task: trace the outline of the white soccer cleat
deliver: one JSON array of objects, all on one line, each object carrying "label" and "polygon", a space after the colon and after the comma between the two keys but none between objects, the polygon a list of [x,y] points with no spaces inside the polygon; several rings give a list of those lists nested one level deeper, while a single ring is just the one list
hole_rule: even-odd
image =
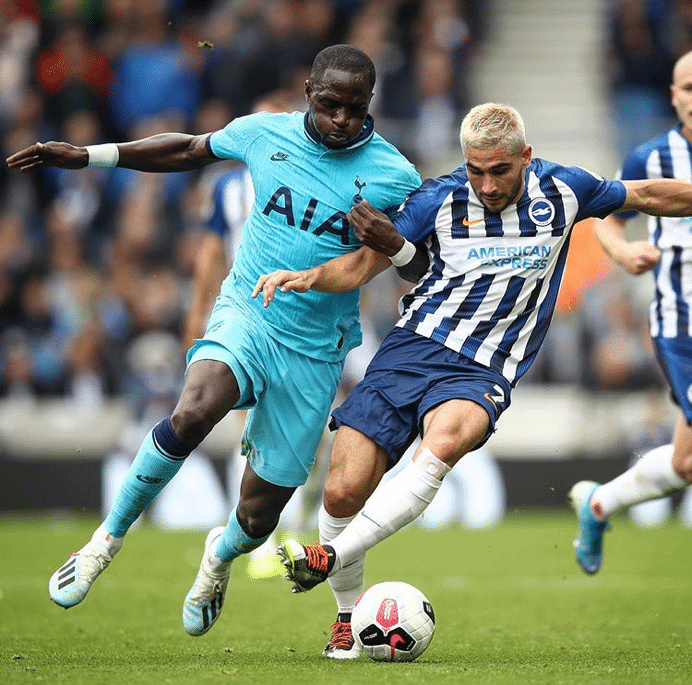
[{"label": "white soccer cleat", "polygon": [[221,562],[216,554],[217,543],[225,528],[221,525],[211,530],[206,538],[205,547],[198,573],[193,585],[184,601],[182,618],[185,631],[192,636],[201,636],[209,630],[220,616],[230,575],[231,562]]},{"label": "white soccer cleat", "polygon": [[108,533],[101,525],[94,533],[91,539],[83,548],[71,555],[69,559],[51,576],[49,583],[49,592],[51,600],[66,609],[76,605],[84,599],[95,580],[110,563],[112,559],[122,546],[123,538],[116,538]]}]

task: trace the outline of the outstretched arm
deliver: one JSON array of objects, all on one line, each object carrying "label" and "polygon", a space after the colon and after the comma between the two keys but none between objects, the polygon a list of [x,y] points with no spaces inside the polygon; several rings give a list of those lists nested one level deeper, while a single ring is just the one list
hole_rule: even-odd
[{"label": "outstretched arm", "polygon": [[648,215],[673,217],[692,216],[692,183],[674,179],[650,179],[635,181],[623,181],[626,191],[625,201],[620,210],[637,210]]},{"label": "outstretched arm", "polygon": [[78,169],[88,166],[90,161],[90,154],[95,155],[94,148],[113,150],[115,146],[115,163],[104,163],[100,166],[118,166],[148,172],[167,172],[192,170],[218,160],[209,153],[206,145],[208,134],[194,136],[181,133],[164,133],[135,141],[113,144],[83,147],[75,146],[65,142],[54,142],[36,143],[8,157],[6,161],[8,167],[27,173],[46,167],[57,167],[69,169]]},{"label": "outstretched arm", "polygon": [[618,215],[611,215],[595,223],[594,230],[596,236],[603,248],[610,258],[631,274],[639,275],[652,269],[659,261],[661,254],[657,248],[647,241],[641,240],[629,242],[626,237],[625,232],[626,220]]},{"label": "outstretched arm", "polygon": [[387,257],[366,247],[362,247],[358,250],[338,257],[310,269],[300,271],[280,270],[260,276],[252,294],[253,299],[263,292],[263,303],[266,308],[274,298],[277,287],[282,292],[305,292],[311,289],[326,292],[345,292],[358,289],[392,264]]}]

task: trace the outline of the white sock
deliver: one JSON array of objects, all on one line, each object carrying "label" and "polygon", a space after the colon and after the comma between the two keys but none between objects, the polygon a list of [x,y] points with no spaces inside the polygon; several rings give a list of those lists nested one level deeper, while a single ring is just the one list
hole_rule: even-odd
[{"label": "white sock", "polygon": [[688,485],[688,483],[673,470],[672,463],[673,446],[669,444],[654,449],[646,453],[629,469],[614,479],[598,487],[591,499],[592,514],[603,520],[624,507],[665,496]]},{"label": "white sock", "polygon": [[414,520],[427,508],[442,484],[442,479],[450,469],[426,447],[416,461],[409,464],[389,480],[379,486],[367,501],[364,507],[343,532],[330,542],[336,554],[335,568],[347,567],[359,557],[376,544]]},{"label": "white sock", "polygon": [[[328,582],[333,592],[339,613],[351,613],[356,601],[363,589],[365,552],[345,568],[341,568],[328,578]],[[339,518],[331,517],[322,504],[318,513],[318,522],[319,538],[321,544],[329,543],[341,533],[355,517]]]}]

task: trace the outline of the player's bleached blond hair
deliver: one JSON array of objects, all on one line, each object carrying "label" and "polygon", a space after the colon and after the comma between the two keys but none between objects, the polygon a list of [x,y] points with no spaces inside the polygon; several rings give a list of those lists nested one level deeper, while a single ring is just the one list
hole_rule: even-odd
[{"label": "player's bleached blond hair", "polygon": [[493,103],[485,103],[473,107],[464,118],[461,125],[460,136],[462,151],[465,151],[467,147],[485,149],[504,146],[512,153],[518,153],[523,151],[525,147],[525,128],[523,120],[517,110],[508,105]]}]

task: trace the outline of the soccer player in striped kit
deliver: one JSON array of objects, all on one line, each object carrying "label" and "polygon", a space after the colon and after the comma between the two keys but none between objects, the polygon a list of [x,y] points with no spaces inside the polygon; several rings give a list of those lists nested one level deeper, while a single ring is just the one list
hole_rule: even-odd
[{"label": "soccer player in striped kit", "polygon": [[[624,212],[608,217],[596,227],[597,236],[609,256],[631,274],[638,275],[653,269],[655,282],[654,294],[649,309],[650,332],[659,364],[671,388],[673,400],[679,408],[672,444],[661,446],[646,453],[627,471],[603,485],[590,481],[580,481],[570,490],[570,499],[580,520],[580,530],[574,545],[578,563],[587,574],[594,574],[601,568],[603,536],[608,527],[608,517],[621,509],[646,501],[663,497],[688,486],[692,480],[692,308],[692,221],[689,217],[661,216],[648,218],[649,241],[627,241],[625,234],[625,224],[636,212]],[[671,88],[671,99],[680,123],[671,130],[637,148],[625,161],[619,174],[621,179],[680,179],[688,184],[692,181],[692,51],[679,58],[674,67]]]},{"label": "soccer player in striped kit", "polygon": [[[255,288],[255,296],[262,292],[265,307],[287,290],[346,290],[364,283],[392,262],[401,271],[420,272],[418,283],[400,302],[401,318],[385,339],[364,376],[344,404],[333,412],[332,427],[338,428],[319,519],[320,544],[306,546],[288,539],[280,549],[294,591],[300,592],[328,579],[337,601],[341,659],[358,657],[350,632],[350,612],[362,589],[365,551],[418,517],[433,499],[445,475],[468,452],[483,445],[491,436],[498,418],[510,403],[511,390],[531,365],[547,331],[555,305],[574,224],[588,217],[603,217],[618,209],[634,209],[654,215],[692,216],[692,185],[676,180],[636,181],[606,180],[586,170],[533,158],[519,113],[511,107],[490,103],[471,108],[461,125],[461,145],[467,162],[447,175],[427,180],[409,198],[393,223],[365,201],[355,206],[347,216],[367,248],[301,273],[280,271],[261,277]],[[411,462],[376,489],[385,472],[398,460],[418,433],[423,438]]]}]

